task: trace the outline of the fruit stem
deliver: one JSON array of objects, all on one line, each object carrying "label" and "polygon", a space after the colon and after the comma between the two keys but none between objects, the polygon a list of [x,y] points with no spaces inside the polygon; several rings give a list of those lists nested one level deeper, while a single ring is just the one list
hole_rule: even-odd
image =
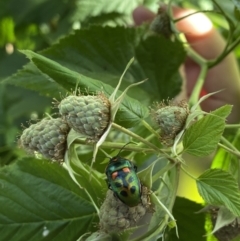
[{"label": "fruit stem", "polygon": [[[225,150],[226,151],[238,157],[238,158],[240,157],[240,153],[239,150],[226,139],[223,137],[221,137],[221,141],[225,144],[227,145],[224,145],[220,143],[218,143],[218,147],[219,146]],[[230,147],[227,147],[228,146]]]},{"label": "fruit stem", "polygon": [[141,142],[150,147],[159,153],[160,152],[162,151],[156,146],[151,143],[145,139],[129,130],[115,123],[113,123],[112,126],[114,128],[121,131],[122,132],[136,139]]},{"label": "fruit stem", "polygon": [[239,150],[230,142],[223,136],[221,136],[221,140],[225,145],[234,150],[237,152],[239,152]]},{"label": "fruit stem", "polygon": [[196,181],[197,181],[197,178],[192,175],[182,166],[181,165],[181,170],[190,177]]},{"label": "fruit stem", "polygon": [[179,40],[183,42],[188,56],[189,57],[200,66],[200,72],[194,87],[190,97],[189,100],[189,105],[192,106],[197,103],[203,86],[207,72],[209,68],[208,65],[208,61],[205,59],[194,50],[191,47],[187,42],[187,41],[184,34],[180,34],[179,36]]},{"label": "fruit stem", "polygon": [[[193,90],[191,95],[189,99],[189,103],[191,107],[192,106],[197,103],[203,86],[204,82],[208,69],[208,67],[207,60],[202,57],[197,53],[187,44],[185,44],[185,48],[189,57],[195,61],[200,67],[200,72]],[[182,33],[180,37],[183,40],[181,41],[187,42],[187,41],[184,35]]]},{"label": "fruit stem", "polygon": [[236,129],[240,128],[240,124],[227,124],[226,123],[225,128],[231,129],[236,128]]},{"label": "fruit stem", "polygon": [[220,143],[218,143],[218,146],[222,147],[223,149],[232,154],[238,157],[239,159],[240,157],[240,152],[236,151],[233,150]]},{"label": "fruit stem", "polygon": [[[155,137],[155,136],[156,135],[152,134],[144,139],[148,140],[146,141],[150,141],[151,139]],[[134,152],[130,152],[132,153],[128,155],[129,159],[133,158],[136,154],[136,152],[132,151]],[[137,144],[138,147],[142,147],[144,144],[145,143],[141,143],[141,142]]]},{"label": "fruit stem", "polygon": [[189,99],[189,103],[190,107],[197,103],[199,99],[201,91],[202,90],[205,79],[208,69],[208,67],[206,63],[205,63],[200,66],[200,72],[197,80],[194,87],[191,95]]},{"label": "fruit stem", "polygon": [[[128,145],[123,149],[125,150],[137,152],[145,152],[150,153],[155,151],[151,148],[147,148],[139,147],[135,145]],[[116,149],[122,149],[122,147],[126,144],[124,143],[119,143],[121,142],[116,143],[110,142],[104,142],[101,146],[101,148]],[[92,144],[80,139],[76,139],[74,142],[74,144],[79,144],[92,145]]]},{"label": "fruit stem", "polygon": [[194,12],[193,12],[183,16],[183,17],[173,19],[173,22],[176,23],[184,19],[196,14],[201,13],[219,13],[213,10],[198,10]]},{"label": "fruit stem", "polygon": [[149,147],[150,147],[158,153],[161,153],[165,155],[170,162],[175,163],[175,161],[172,157],[162,150],[160,149],[156,146],[151,143],[147,140],[138,135],[127,129],[115,123],[113,123],[112,126],[114,128],[121,131],[126,134],[134,138],[143,143]]},{"label": "fruit stem", "polygon": [[145,120],[142,120],[141,122],[143,125],[144,126],[152,133],[159,139],[160,139],[160,135],[148,124]]},{"label": "fruit stem", "polygon": [[178,162],[175,167],[173,172],[170,172],[170,180],[171,178],[170,182],[172,183],[173,190],[171,191],[172,197],[170,202],[169,203],[168,208],[171,212],[172,211],[175,201],[177,194],[177,192],[179,184],[180,172],[181,168],[181,164],[182,163]]}]

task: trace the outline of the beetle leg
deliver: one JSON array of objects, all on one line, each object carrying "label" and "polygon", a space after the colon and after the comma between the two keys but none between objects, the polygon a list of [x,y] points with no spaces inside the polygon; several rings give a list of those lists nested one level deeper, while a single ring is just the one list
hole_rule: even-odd
[{"label": "beetle leg", "polygon": [[109,181],[105,179],[106,182],[109,189],[112,190],[112,188],[109,182],[107,182]]}]

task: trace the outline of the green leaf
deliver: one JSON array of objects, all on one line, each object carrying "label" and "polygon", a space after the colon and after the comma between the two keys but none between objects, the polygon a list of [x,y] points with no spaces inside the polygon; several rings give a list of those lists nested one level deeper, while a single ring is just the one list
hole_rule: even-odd
[{"label": "green leaf", "polygon": [[[29,57],[42,72],[46,74],[54,80],[70,91],[76,88],[76,83],[82,89],[88,89],[88,91],[93,92],[99,91],[103,90],[105,94],[110,95],[114,90],[110,85],[104,84],[97,80],[92,79],[78,73],[62,66],[56,62],[41,55],[35,53],[31,51],[22,51]],[[122,101],[123,108],[120,109],[118,115],[122,115],[125,116],[124,123],[126,127],[126,125],[129,127],[133,126],[141,121],[141,119],[146,118],[148,114],[148,109],[139,102],[131,98],[126,96],[123,102]]]},{"label": "green leaf", "polygon": [[3,83],[12,84],[16,86],[19,86],[28,89],[37,91],[41,94],[48,96],[59,98],[59,96],[60,92],[63,96],[66,92],[66,90],[61,86],[44,74],[33,64],[28,64],[24,66],[23,70],[18,71],[17,73],[8,78],[3,81]]},{"label": "green leaf", "polygon": [[184,62],[185,56],[185,52],[180,42],[172,42],[162,36],[151,36],[144,40],[142,38],[139,44],[136,48],[136,58],[139,63],[139,68],[138,72],[143,74],[144,78],[148,78],[149,80],[145,85],[147,91],[151,97],[151,101],[161,100],[174,97],[180,92],[182,80],[178,71],[180,64]]},{"label": "green leaf", "polygon": [[100,16],[104,14],[112,13],[116,12],[120,14],[127,15],[130,17],[132,12],[142,1],[137,0],[133,0],[130,2],[127,0],[117,0],[113,1],[104,0],[100,1],[78,1],[77,4],[77,10],[74,15],[73,18],[79,21],[79,20],[82,21],[89,18],[89,17]]},{"label": "green leaf", "polygon": [[234,180],[239,180],[239,159],[235,155],[231,154],[225,150],[221,148],[219,148],[212,161],[211,169],[221,169],[225,171],[230,173],[236,179]]},{"label": "green leaf", "polygon": [[150,189],[152,188],[152,175],[153,169],[156,163],[156,161],[152,163],[148,166],[148,167],[144,169],[139,172],[138,171],[138,176],[142,184]]},{"label": "green leaf", "polygon": [[202,197],[208,204],[215,205],[219,205],[224,206],[230,210],[234,215],[239,216],[240,216],[240,193],[238,189],[238,186],[235,179],[227,172],[223,171],[219,169],[210,169],[206,171],[197,179],[197,187],[199,192]]},{"label": "green leaf", "polygon": [[65,155],[64,161],[67,167],[69,173],[72,179],[78,184],[80,188],[86,192],[88,196],[97,211],[100,207],[102,201],[106,195],[107,189],[107,185],[105,179],[104,181],[105,176],[106,175],[102,174],[95,170],[91,170],[91,167],[80,160],[79,159],[76,150],[76,145],[74,145],[73,141],[79,137],[77,133],[73,131],[71,131],[68,137],[68,149]]},{"label": "green leaf", "polygon": [[[185,54],[182,43],[177,42],[173,42],[162,37],[154,36],[145,38],[148,27],[128,28],[118,27],[114,28],[108,27],[92,26],[89,28],[76,31],[75,34],[62,39],[59,43],[54,45],[50,48],[41,52],[42,55],[57,62],[63,66],[90,78],[99,80],[105,83],[110,84],[115,87],[127,63],[133,56],[136,60],[129,70],[124,78],[125,85],[148,78],[150,80],[142,86],[131,91],[131,96],[139,100],[148,104],[153,100],[159,100],[174,97],[180,91],[181,85],[181,80],[178,74],[179,67],[184,60]],[[25,87],[30,84],[34,76],[18,79],[18,76],[13,76],[6,80],[9,83],[21,85],[25,83]],[[45,91],[38,87],[36,90],[45,93]],[[19,72],[24,76],[25,69]],[[76,78],[73,90],[76,85]],[[41,76],[41,78],[46,78],[46,76]],[[44,88],[46,88],[46,79],[45,84]]]},{"label": "green leaf", "polygon": [[163,99],[169,97],[174,97],[179,91],[181,87],[181,81],[178,76],[178,69],[185,57],[185,53],[181,43],[168,41],[163,37],[153,36],[146,38],[144,37],[148,29],[147,27],[129,28],[117,27],[117,28],[93,26],[88,29],[82,29],[75,32],[75,34],[61,40],[60,43],[53,46],[49,49],[41,53],[71,69],[89,77],[100,80],[115,87],[119,78],[123,71],[126,64],[133,56],[136,60],[129,70],[124,78],[125,82],[132,83],[148,78],[150,83],[145,83],[145,88],[140,87],[138,90],[142,92],[131,91],[135,98],[142,101],[142,97],[141,93],[147,92],[153,99]]},{"label": "green leaf", "polygon": [[218,116],[218,117],[222,118],[223,121],[225,121],[225,120],[229,115],[231,113],[232,109],[233,106],[231,105],[225,105],[221,107],[211,112],[210,111],[210,115]]},{"label": "green leaf", "polygon": [[114,12],[106,13],[101,13],[101,15],[95,16],[93,16],[89,18],[88,17],[86,22],[85,20],[81,26],[82,28],[85,27],[93,25],[110,26],[126,26],[130,23],[132,23],[132,19],[130,15],[125,15],[127,14],[116,12],[118,11],[112,11]]},{"label": "green leaf", "polygon": [[205,223],[205,217],[204,213],[202,213],[196,214],[196,212],[200,210],[202,207],[202,205],[194,202],[185,198],[177,197],[173,208],[173,214],[177,221],[178,228],[179,234],[179,238],[177,237],[175,233],[176,233],[174,229],[171,229],[170,232],[169,236],[166,241],[206,241],[204,225]]},{"label": "green leaf", "polygon": [[183,141],[184,151],[192,155],[197,156],[205,156],[211,154],[215,150],[224,130],[225,126],[225,119],[231,111],[232,106],[228,105],[225,105],[205,116],[198,121],[191,125],[187,130],[184,136]]},{"label": "green leaf", "polygon": [[0,194],[0,224],[1,240],[21,241],[25,240],[32,241],[66,241],[74,241],[89,230],[93,230],[92,226],[92,222],[96,221],[96,216],[94,208],[83,191],[72,181],[67,172],[63,167],[56,163],[50,163],[49,161],[39,160],[32,158],[25,158],[5,168],[0,169],[0,181],[1,185]]},{"label": "green leaf", "polygon": [[[152,190],[155,193],[150,196],[151,202],[154,206],[155,211],[150,223],[148,233],[144,234],[151,237],[150,241],[156,240],[160,233],[164,233],[166,226],[169,225],[169,221],[171,221],[171,225],[176,228],[174,228],[174,232],[178,233],[177,225],[175,220],[176,220],[172,213],[173,206],[176,196],[175,197],[176,191],[176,182],[178,174],[178,168],[172,164],[166,166],[161,169],[163,170],[158,170],[156,174],[159,178],[153,184]],[[166,219],[166,215],[169,217]],[[157,162],[156,164],[155,166],[157,166]],[[148,240],[150,239],[145,239]]]},{"label": "green leaf", "polygon": [[[228,152],[224,149],[223,148],[219,148],[214,157],[212,161],[212,163],[211,168],[214,169],[214,168],[221,169],[228,172],[232,175],[233,175],[236,180],[238,180],[238,184],[240,185],[240,177],[239,160],[237,156]],[[240,129],[238,129],[238,130],[231,133],[231,132],[224,136],[227,140],[234,147],[239,150],[240,148]]]}]

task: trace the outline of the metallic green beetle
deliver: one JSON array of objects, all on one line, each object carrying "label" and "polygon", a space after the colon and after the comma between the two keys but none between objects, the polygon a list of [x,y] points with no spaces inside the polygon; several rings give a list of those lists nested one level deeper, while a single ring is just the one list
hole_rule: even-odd
[{"label": "metallic green beetle", "polygon": [[114,156],[116,157],[111,158],[106,168],[106,173],[109,190],[110,188],[114,193],[116,197],[128,206],[131,207],[137,206],[141,201],[141,184],[139,179],[136,173],[137,169],[137,167],[130,161],[126,159],[119,156]]}]

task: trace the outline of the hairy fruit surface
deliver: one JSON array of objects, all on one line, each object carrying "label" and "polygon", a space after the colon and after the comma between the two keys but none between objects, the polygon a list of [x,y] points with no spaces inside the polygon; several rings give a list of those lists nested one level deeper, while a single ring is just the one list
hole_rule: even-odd
[{"label": "hairy fruit surface", "polygon": [[83,95],[77,96],[71,95],[63,99],[58,106],[60,114],[61,114],[71,128],[73,128],[77,132],[82,134],[86,136],[89,140],[96,141],[100,138],[109,124],[110,120],[110,103],[108,99],[101,93],[95,96],[90,95],[84,96]]},{"label": "hairy fruit surface", "polygon": [[33,153],[34,151],[38,152],[44,156],[45,158],[60,161],[63,159],[66,148],[66,140],[68,133],[70,129],[66,122],[61,118],[55,119],[44,119],[35,124],[30,125],[29,127],[24,130],[19,140],[20,147],[24,148],[24,149],[30,153]]},{"label": "hairy fruit surface", "polygon": [[117,198],[111,190],[108,190],[106,198],[101,206],[99,215],[100,221],[100,229],[106,233],[119,232],[131,227],[136,226],[141,219],[150,209],[149,195],[147,187],[142,186],[142,190],[143,189],[141,198],[143,202],[134,207],[130,207],[125,204]]},{"label": "hairy fruit surface", "polygon": [[165,145],[170,146],[172,145],[177,134],[182,130],[184,126],[189,113],[188,104],[184,101],[182,101],[175,105],[170,101],[169,101],[167,106],[163,101],[155,106],[151,111],[152,116],[153,120],[157,123],[160,128],[160,139]]}]

